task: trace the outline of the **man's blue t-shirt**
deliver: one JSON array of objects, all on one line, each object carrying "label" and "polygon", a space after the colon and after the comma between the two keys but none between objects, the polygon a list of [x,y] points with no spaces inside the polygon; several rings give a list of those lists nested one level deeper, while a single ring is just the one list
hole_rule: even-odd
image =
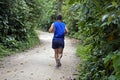
[{"label": "man's blue t-shirt", "polygon": [[65,28],[66,26],[64,22],[60,22],[56,21],[55,23],[54,21],[54,35],[53,39],[59,38],[63,38],[64,40],[65,32]]}]

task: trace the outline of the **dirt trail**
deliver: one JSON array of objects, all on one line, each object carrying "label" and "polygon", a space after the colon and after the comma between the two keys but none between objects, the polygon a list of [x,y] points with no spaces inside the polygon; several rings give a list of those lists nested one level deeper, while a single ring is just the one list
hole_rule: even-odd
[{"label": "dirt trail", "polygon": [[31,49],[24,52],[7,57],[2,59],[2,61],[0,61],[0,80],[72,80],[69,78],[73,78],[74,76],[72,75],[76,73],[76,68],[79,60],[75,55],[77,41],[72,39],[67,38],[65,39],[66,45],[64,50],[64,54],[62,60],[61,59],[62,66],[58,69],[56,69],[55,65],[54,54],[53,50],[51,48],[51,42],[53,34],[48,33],[44,32],[39,32],[39,36],[41,43],[41,45],[36,47],[36,48]]}]

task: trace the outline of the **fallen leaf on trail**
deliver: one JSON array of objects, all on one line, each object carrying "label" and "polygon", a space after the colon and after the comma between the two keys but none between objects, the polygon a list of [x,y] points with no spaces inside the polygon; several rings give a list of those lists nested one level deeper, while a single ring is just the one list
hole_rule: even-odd
[{"label": "fallen leaf on trail", "polygon": [[4,65],[2,64],[0,64],[0,65]]},{"label": "fallen leaf on trail", "polygon": [[33,73],[30,74],[33,75]]},{"label": "fallen leaf on trail", "polygon": [[0,68],[6,68],[4,66],[0,66]]},{"label": "fallen leaf on trail", "polygon": [[10,73],[12,71],[7,71],[7,73]]},{"label": "fallen leaf on trail", "polygon": [[39,53],[39,51],[36,51],[36,53]]},{"label": "fallen leaf on trail", "polygon": [[23,63],[20,63],[20,65],[23,65]]},{"label": "fallen leaf on trail", "polygon": [[21,71],[21,73],[24,73],[24,71]]},{"label": "fallen leaf on trail", "polygon": [[62,77],[59,78],[62,79]]}]

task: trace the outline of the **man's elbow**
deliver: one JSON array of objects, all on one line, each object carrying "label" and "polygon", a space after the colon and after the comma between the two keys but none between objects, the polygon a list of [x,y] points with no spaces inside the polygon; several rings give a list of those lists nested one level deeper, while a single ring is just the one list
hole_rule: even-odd
[{"label": "man's elbow", "polygon": [[68,31],[67,29],[65,32],[66,34],[70,32]]},{"label": "man's elbow", "polygon": [[69,33],[67,32],[69,31],[65,31],[65,34]]},{"label": "man's elbow", "polygon": [[52,33],[52,30],[49,29],[48,32],[51,33]]},{"label": "man's elbow", "polygon": [[69,33],[69,30],[67,30],[67,33]]},{"label": "man's elbow", "polygon": [[51,33],[51,31],[47,31],[50,33]]}]

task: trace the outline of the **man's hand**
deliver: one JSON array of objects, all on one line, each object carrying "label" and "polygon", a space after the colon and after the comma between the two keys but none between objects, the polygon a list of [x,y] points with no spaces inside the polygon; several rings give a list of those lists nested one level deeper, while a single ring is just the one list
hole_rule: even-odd
[{"label": "man's hand", "polygon": [[49,29],[49,33],[52,33],[54,29],[54,25],[53,23]]}]

